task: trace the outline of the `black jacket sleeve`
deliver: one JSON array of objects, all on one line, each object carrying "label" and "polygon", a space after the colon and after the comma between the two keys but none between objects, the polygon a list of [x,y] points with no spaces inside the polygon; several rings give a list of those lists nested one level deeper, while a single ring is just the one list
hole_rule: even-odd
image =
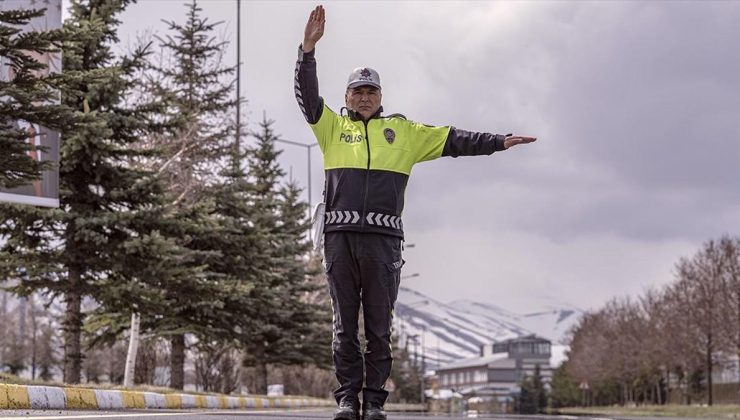
[{"label": "black jacket sleeve", "polygon": [[504,143],[505,135],[474,132],[451,127],[443,149],[442,156],[448,156],[455,157],[462,156],[489,155],[497,151],[505,150]]},{"label": "black jacket sleeve", "polygon": [[315,49],[309,52],[304,52],[301,46],[299,46],[295,72],[295,93],[298,104],[304,116],[309,124],[315,124],[320,119],[323,109],[323,100],[319,95],[319,89],[316,68],[316,62],[314,57]]}]

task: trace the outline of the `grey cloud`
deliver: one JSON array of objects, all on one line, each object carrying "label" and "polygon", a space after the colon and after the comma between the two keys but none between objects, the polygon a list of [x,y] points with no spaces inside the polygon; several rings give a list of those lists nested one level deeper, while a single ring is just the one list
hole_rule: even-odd
[{"label": "grey cloud", "polygon": [[[335,110],[342,105],[346,76],[354,66],[369,65],[381,72],[385,109],[425,123],[501,133],[512,132],[540,136],[538,143],[487,157],[444,159],[416,166],[409,184],[404,218],[409,240],[419,246],[408,252],[408,271],[423,274],[408,285],[443,300],[483,295],[500,300],[501,292],[524,309],[535,291],[575,304],[574,298],[595,305],[618,292],[639,293],[645,285],[669,279],[672,263],[708,238],[726,232],[736,234],[740,212],[740,190],[737,183],[740,152],[740,46],[740,2],[332,2],[327,5],[327,31],[317,50],[321,93]],[[310,142],[314,140],[294,101],[292,83],[294,61],[310,2],[243,2],[244,94],[249,101],[249,124],[261,118],[263,110],[277,122],[275,129],[289,139]],[[133,4],[122,21],[127,34],[159,22],[149,17],[184,11],[167,1]],[[203,2],[204,11],[214,20],[227,20],[234,37],[233,5],[228,2]],[[305,171],[305,151],[287,148],[282,164],[301,180]],[[314,199],[322,189],[320,155],[314,154]]]},{"label": "grey cloud", "polygon": [[734,92],[740,91],[740,47],[730,40],[740,38],[740,27],[728,24],[740,18],[740,7],[727,3],[726,7],[703,6],[697,3],[655,3],[639,4],[625,3],[627,10],[611,21],[601,22],[603,26],[587,31],[588,23],[594,21],[599,8],[589,9],[575,24],[584,30],[584,36],[565,39],[568,48],[562,49],[563,58],[554,70],[553,85],[556,92],[545,105],[545,109],[560,133],[576,133],[572,139],[584,159],[594,159],[617,171],[635,185],[650,185],[654,187],[696,186],[735,188],[734,169],[740,153],[737,115],[740,110],[740,101]]},{"label": "grey cloud", "polygon": [[[542,139],[528,150],[514,150],[487,158],[464,158],[448,162],[434,162],[436,170],[420,169],[412,183],[431,185],[419,192],[419,201],[429,194],[449,205],[468,203],[467,214],[501,214],[489,224],[514,224],[517,228],[559,238],[569,235],[586,235],[604,231],[645,240],[678,237],[698,240],[734,228],[740,203],[737,184],[740,149],[739,49],[732,40],[740,38],[739,7],[733,4],[653,3],[611,3],[600,7],[592,3],[567,3],[526,11],[520,21],[532,22],[525,29],[497,37],[497,31],[508,31],[509,27],[474,29],[455,27],[454,33],[479,45],[479,54],[457,53],[452,42],[447,46],[448,60],[436,61],[433,67],[418,66],[425,84],[451,87],[421,93],[415,107],[424,109],[434,119],[440,119],[433,96],[442,96],[441,102],[461,105],[441,107],[464,128],[485,129],[491,113],[498,115],[497,128],[508,123],[520,132],[539,135]],[[474,227],[481,217],[468,217],[451,222]],[[520,193],[490,186],[502,183],[517,183]],[[415,202],[415,184],[411,184],[409,205]],[[438,218],[431,216],[423,228],[432,227]],[[423,62],[431,62],[430,57],[417,57]]]}]

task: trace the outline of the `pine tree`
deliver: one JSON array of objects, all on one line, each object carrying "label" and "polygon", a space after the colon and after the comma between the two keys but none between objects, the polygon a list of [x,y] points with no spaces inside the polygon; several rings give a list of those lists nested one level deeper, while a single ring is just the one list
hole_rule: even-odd
[{"label": "pine tree", "polygon": [[305,234],[308,229],[306,214],[306,204],[298,201],[300,191],[293,183],[281,188],[279,183],[284,174],[277,161],[280,152],[274,148],[275,134],[272,129],[273,122],[264,118],[260,125],[261,131],[253,134],[257,141],[256,146],[250,149],[249,164],[249,174],[253,190],[251,196],[257,228],[268,235],[271,246],[264,251],[269,258],[269,267],[258,276],[251,296],[259,315],[260,323],[243,344],[246,353],[243,363],[249,367],[255,367],[259,378],[257,392],[264,392],[266,388],[267,366],[271,364],[287,365],[313,363],[322,366],[329,365],[326,344],[330,339],[330,314],[325,306],[314,304],[310,298],[317,290],[316,284],[310,281],[311,272],[306,271],[309,264],[308,253],[310,247]]},{"label": "pine tree", "polygon": [[[191,333],[205,340],[217,337],[228,339],[234,335],[234,312],[244,312],[239,299],[232,298],[232,293],[241,297],[250,286],[245,266],[252,259],[249,232],[248,211],[238,200],[239,190],[243,188],[238,174],[227,174],[226,179],[218,175],[229,165],[234,126],[231,116],[237,101],[233,98],[233,83],[229,82],[236,68],[224,66],[221,61],[226,43],[217,41],[213,33],[218,24],[201,17],[202,10],[194,0],[189,4],[185,23],[167,22],[170,34],[160,39],[165,54],[164,65],[153,66],[155,76],[150,81],[151,91],[169,107],[162,117],[169,130],[166,134],[148,139],[161,153],[161,159],[153,162],[167,186],[173,213],[181,223],[179,244],[185,247],[193,258],[184,266],[200,274],[178,279],[175,287],[167,288],[164,299],[171,303],[155,320],[142,318],[142,329],[171,337],[171,387],[182,389],[184,384],[185,334]],[[232,249],[237,245],[247,246],[243,251]]]},{"label": "pine tree", "polygon": [[548,398],[547,391],[544,385],[543,379],[541,373],[541,369],[539,364],[536,364],[533,379],[533,387],[535,391],[535,400],[538,413],[542,413],[547,408],[547,404]]},{"label": "pine tree", "polygon": [[[270,345],[282,336],[282,332],[275,321],[285,314],[282,310],[282,303],[279,298],[279,289],[280,279],[275,267],[281,262],[277,246],[270,246],[265,249],[263,254],[268,260],[266,265],[257,278],[255,287],[251,294],[257,312],[262,323],[256,326],[242,343],[246,353],[242,364],[247,367],[255,367],[258,379],[256,392],[266,393],[267,383],[267,366],[272,361]],[[277,245],[276,233],[279,222],[278,210],[279,202],[277,187],[280,179],[284,174],[276,160],[281,153],[274,148],[274,133],[271,127],[273,123],[264,118],[260,124],[261,132],[252,134],[257,140],[257,145],[249,149],[248,172],[251,185],[250,202],[255,213],[254,224],[259,230],[268,236],[268,240]]]},{"label": "pine tree", "polygon": [[213,297],[222,304],[217,307],[212,307],[207,320],[210,329],[199,335],[197,369],[200,385],[205,390],[229,392],[235,388],[235,366],[233,361],[236,343],[250,336],[260,322],[260,314],[255,311],[255,304],[252,293],[256,278],[268,267],[269,261],[265,253],[267,244],[266,235],[253,224],[254,212],[249,197],[251,187],[241,166],[245,154],[232,151],[231,162],[222,172],[220,181],[207,189],[214,202],[211,218],[216,221],[216,227],[203,233],[193,240],[191,247],[202,251],[206,256],[203,260],[207,267],[207,272],[212,282],[218,286]]},{"label": "pine tree", "polygon": [[536,414],[537,410],[535,398],[535,392],[531,377],[525,375],[520,382],[520,390],[516,405],[516,412],[520,414]]},{"label": "pine tree", "polygon": [[331,366],[330,354],[327,344],[332,338],[331,322],[332,318],[330,305],[313,304],[308,298],[323,288],[324,284],[318,285],[310,280],[318,272],[310,270],[310,251],[311,245],[306,235],[309,228],[309,221],[306,216],[308,207],[307,203],[299,201],[300,189],[293,181],[279,189],[279,209],[280,223],[277,230],[278,245],[282,262],[278,266],[278,273],[282,281],[281,299],[284,308],[288,310],[282,327],[283,335],[279,343],[281,348],[274,352],[280,355],[282,364],[300,364],[313,363],[323,367]]},{"label": "pine tree", "polygon": [[568,373],[567,366],[568,360],[553,372],[552,380],[551,384],[552,388],[551,395],[552,405],[554,408],[575,406],[581,403],[582,399],[581,391],[578,386],[578,382],[571,377]]},{"label": "pine tree", "polygon": [[47,323],[42,326],[39,339],[38,362],[38,366],[39,372],[38,376],[41,380],[50,381],[53,377],[53,369],[58,363],[56,352],[55,339],[55,331],[50,323]]},{"label": "pine tree", "polygon": [[168,31],[174,34],[159,38],[165,55],[165,65],[154,66],[158,79],[152,81],[152,87],[161,98],[172,102],[167,117],[173,129],[168,135],[157,139],[168,160],[162,174],[166,178],[176,201],[185,207],[201,200],[207,187],[214,184],[218,179],[219,170],[229,163],[234,126],[231,116],[237,102],[234,96],[233,82],[227,82],[235,72],[235,66],[225,66],[221,61],[227,43],[217,41],[213,33],[220,23],[212,23],[200,16],[202,10],[194,0],[188,6],[187,19],[183,25],[168,20]]},{"label": "pine tree", "polygon": [[[125,102],[132,86],[130,75],[140,68],[146,56],[145,48],[129,56],[115,60],[110,47],[118,41],[116,34],[117,16],[130,1],[93,0],[83,3],[72,1],[71,17],[64,23],[63,70],[59,78],[62,105],[73,110],[75,124],[65,127],[60,152],[60,208],[52,210],[6,206],[3,210],[4,228],[0,233],[7,239],[3,249],[7,268],[22,267],[27,268],[28,276],[15,290],[25,294],[41,290],[63,298],[65,310],[62,326],[64,338],[64,381],[70,383],[80,383],[83,354],[82,330],[85,317],[81,307],[83,297],[89,297],[103,304],[138,295],[137,290],[147,292],[138,278],[152,260],[132,261],[131,255],[157,255],[156,249],[163,244],[151,228],[159,216],[160,184],[149,172],[130,165],[131,160],[140,154],[133,146],[150,127],[150,109],[128,106]],[[120,294],[128,288],[129,294]]]},{"label": "pine tree", "polygon": [[396,391],[391,396],[393,402],[410,403],[420,401],[421,378],[420,371],[412,362],[411,356],[407,347],[401,345],[400,335],[394,334],[393,339],[394,346],[393,351],[393,362],[390,379],[395,383]]},{"label": "pine tree", "polygon": [[520,393],[517,406],[519,414],[534,414],[543,412],[547,405],[547,394],[543,383],[539,365],[536,365],[533,377],[526,375],[522,378],[520,385]]},{"label": "pine tree", "polygon": [[44,15],[45,9],[37,10],[12,10],[0,11],[0,63],[3,67],[2,73],[7,75],[7,79],[0,79],[0,151],[0,188],[10,188],[20,186],[39,179],[43,170],[50,168],[51,162],[33,159],[29,154],[33,147],[27,140],[30,134],[27,130],[18,127],[17,122],[21,121],[50,129],[60,129],[71,123],[71,114],[66,106],[58,104],[58,93],[55,88],[55,75],[44,75],[48,67],[36,59],[38,55],[58,52],[63,38],[61,30],[22,32],[22,27],[28,24],[31,19]]}]

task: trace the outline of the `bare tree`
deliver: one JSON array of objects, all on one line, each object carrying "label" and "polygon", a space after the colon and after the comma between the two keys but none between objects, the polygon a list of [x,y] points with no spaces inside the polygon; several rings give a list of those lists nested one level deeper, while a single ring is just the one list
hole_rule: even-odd
[{"label": "bare tree", "polygon": [[652,389],[652,402],[662,404],[666,402],[663,396],[663,389],[669,387],[668,379],[671,367],[675,365],[673,347],[668,345],[673,329],[674,323],[668,311],[669,305],[667,304],[666,291],[657,289],[650,289],[640,300],[640,307],[644,314],[645,321],[643,335],[642,349],[639,360],[641,364],[641,369],[647,373],[647,377]]},{"label": "bare tree", "polygon": [[233,392],[239,388],[240,384],[240,367],[239,365],[240,355],[236,348],[228,343],[214,341],[209,343],[202,342],[198,344],[195,358],[196,386],[200,388],[204,391],[219,392],[226,394]]},{"label": "bare tree", "polygon": [[722,341],[721,345],[728,355],[734,355],[740,363],[740,238],[731,238],[727,235],[719,239],[718,245],[719,251],[724,261],[723,267],[724,269],[721,278],[721,295],[722,303],[720,306],[721,311],[720,315],[721,317],[720,328]]},{"label": "bare tree", "polygon": [[[674,282],[664,288],[649,290],[635,302],[628,299],[613,299],[598,311],[585,314],[573,329],[567,372],[578,381],[598,382],[615,381],[621,385],[621,402],[652,401],[662,405],[670,395],[670,391],[677,389],[682,391],[681,402],[690,403],[694,397],[705,398],[709,405],[714,403],[713,372],[716,364],[724,357],[740,357],[740,238],[723,237],[706,242],[693,256],[681,258],[676,265]],[[677,378],[678,382],[672,385],[672,378]]]},{"label": "bare tree", "polygon": [[688,403],[690,399],[688,381],[693,372],[701,369],[704,363],[702,355],[704,349],[698,336],[697,329],[692,308],[692,302],[691,291],[684,282],[677,281],[666,288],[663,312],[668,320],[665,324],[665,344],[670,350],[670,370],[678,380],[678,388],[683,391],[682,401]]},{"label": "bare tree", "polygon": [[677,265],[678,287],[679,294],[688,323],[688,332],[694,335],[693,342],[699,344],[704,361],[704,365],[707,384],[707,401],[708,405],[713,405],[713,388],[712,375],[714,363],[713,356],[718,347],[718,342],[721,330],[722,278],[725,265],[725,261],[716,241],[711,240],[704,244],[703,248],[690,259],[682,258]]},{"label": "bare tree", "polygon": [[60,359],[58,350],[61,346],[58,340],[60,338],[57,330],[51,321],[48,320],[40,326],[39,336],[37,342],[37,351],[38,377],[45,381],[51,381],[55,375],[55,371],[59,368]]},{"label": "bare tree", "polygon": [[640,355],[644,354],[643,347],[643,334],[646,323],[637,305],[628,298],[623,299],[614,299],[606,305],[605,310],[608,327],[603,331],[609,344],[608,351],[608,357],[603,362],[609,370],[611,376],[618,380],[622,389],[622,403],[634,403],[636,399],[635,388],[641,373]]},{"label": "bare tree", "polygon": [[1,298],[0,307],[0,366],[5,363],[7,348],[7,337],[8,335],[7,330],[12,323],[8,322],[8,293],[5,289],[5,282],[0,279],[0,294]]},{"label": "bare tree", "polygon": [[595,384],[609,378],[609,373],[604,363],[608,355],[610,344],[606,336],[601,333],[607,329],[606,314],[602,311],[585,313],[569,333],[573,336],[570,341],[569,362],[567,366],[568,373],[579,382],[588,382],[593,389]]},{"label": "bare tree", "polygon": [[134,380],[134,384],[154,384],[156,374],[158,351],[158,341],[155,337],[148,339],[142,339],[136,356]]}]

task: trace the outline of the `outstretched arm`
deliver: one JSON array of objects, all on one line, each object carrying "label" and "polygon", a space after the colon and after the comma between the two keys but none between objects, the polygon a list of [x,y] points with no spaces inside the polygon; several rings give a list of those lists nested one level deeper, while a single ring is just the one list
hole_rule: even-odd
[{"label": "outstretched arm", "polygon": [[455,157],[462,156],[489,155],[497,151],[505,150],[519,144],[524,144],[536,141],[536,137],[514,136],[511,134],[504,135],[487,133],[473,132],[452,127],[451,126],[442,151],[442,156],[448,156]]},{"label": "outstretched arm", "polygon": [[495,152],[505,150],[519,144],[531,143],[537,139],[533,137],[517,136],[510,134],[504,135],[480,132],[475,132],[464,130],[449,126],[433,126],[411,122],[414,133],[414,138],[418,140],[414,142],[415,162],[420,162],[432,160],[446,156],[454,157],[463,156],[490,155]]},{"label": "outstretched arm", "polygon": [[323,101],[319,94],[319,88],[316,70],[316,62],[314,57],[315,45],[323,35],[325,20],[325,15],[323,6],[317,6],[310,14],[305,30],[303,43],[299,48],[298,59],[296,63],[295,76],[294,82],[296,99],[306,119],[309,124],[314,124],[319,121],[323,108]]}]

